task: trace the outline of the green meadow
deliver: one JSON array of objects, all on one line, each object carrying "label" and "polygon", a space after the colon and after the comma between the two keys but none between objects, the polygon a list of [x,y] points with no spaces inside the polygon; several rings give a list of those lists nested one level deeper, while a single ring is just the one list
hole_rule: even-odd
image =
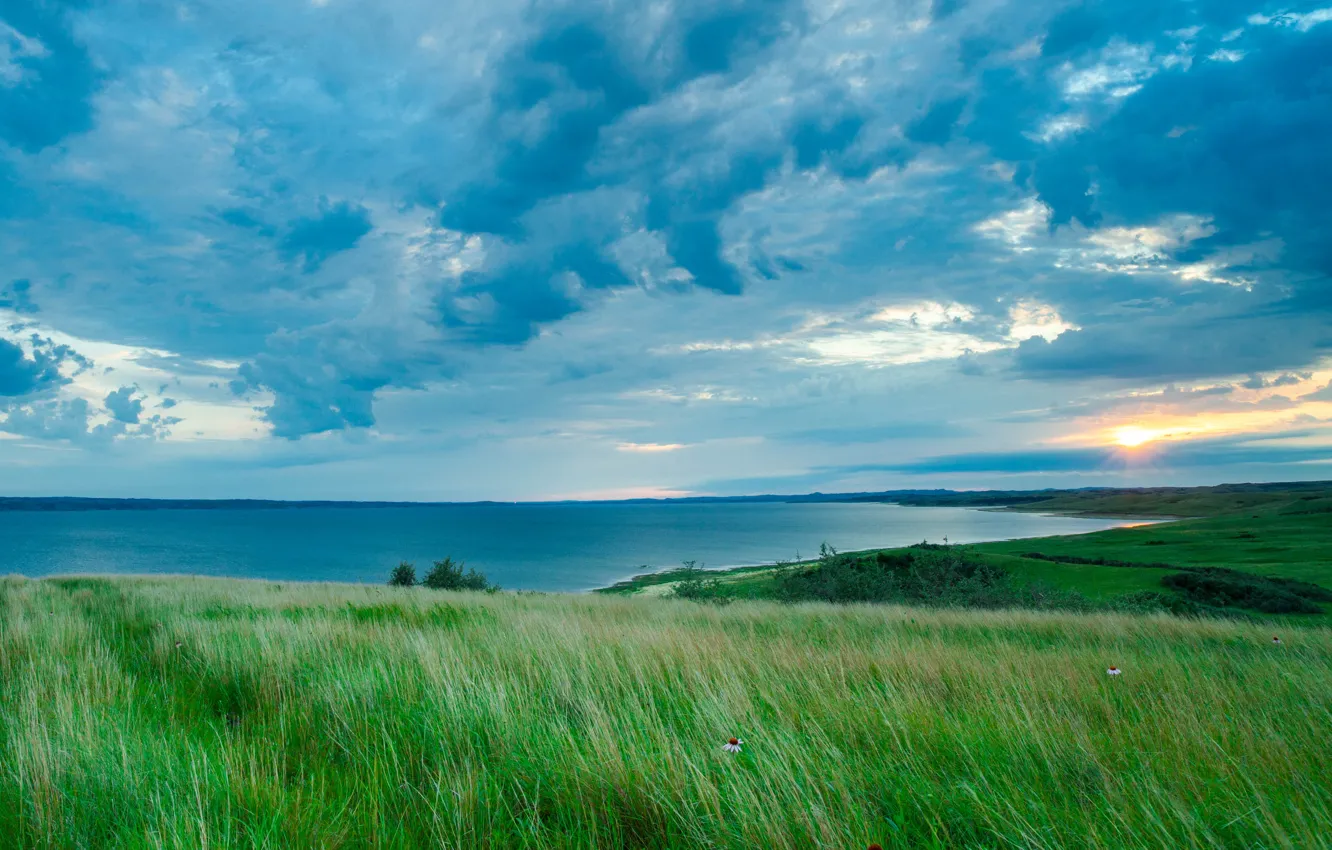
[{"label": "green meadow", "polygon": [[[1157,594],[1167,599],[1183,597],[1180,591],[1163,585],[1164,577],[1202,568],[1219,568],[1244,574],[1312,583],[1332,591],[1332,484],[1320,482],[1296,485],[1260,485],[1097,492],[1054,492],[1039,501],[1020,505],[1019,510],[1144,518],[1144,524],[1087,534],[1006,541],[949,547],[956,557],[996,566],[1016,585],[1038,586],[1076,596],[1093,606],[1111,607],[1135,594]],[[762,566],[708,573],[729,596],[738,599],[779,599],[778,567]],[[602,590],[611,595],[671,595],[684,574],[678,570],[642,575]],[[1323,612],[1272,616],[1236,604],[1231,612],[1278,622],[1332,625],[1332,604],[1318,602]],[[964,494],[921,499],[922,503],[991,505],[1001,497]],[[873,550],[856,554],[863,557],[908,550]],[[813,568],[818,564],[812,560],[785,568]]]},{"label": "green meadow", "polygon": [[[132,579],[72,578],[0,582],[0,845],[27,848],[417,848],[859,848],[875,842],[887,848],[1332,848],[1332,630],[1286,626],[1278,646],[1262,623],[1168,617],[748,602],[722,606],[651,598],[484,593],[176,578]],[[738,755],[721,749],[731,735],[745,741]]]}]

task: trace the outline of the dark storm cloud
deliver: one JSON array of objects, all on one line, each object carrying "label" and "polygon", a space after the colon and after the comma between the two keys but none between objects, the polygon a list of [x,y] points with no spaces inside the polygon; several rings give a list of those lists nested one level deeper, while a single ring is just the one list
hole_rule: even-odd
[{"label": "dark storm cloud", "polygon": [[[1183,258],[1192,260],[1210,247],[1239,244],[1275,235],[1286,243],[1285,265],[1325,277],[1332,272],[1332,257],[1325,240],[1325,193],[1318,188],[1332,184],[1332,161],[1325,142],[1332,134],[1332,29],[1323,27],[1300,33],[1295,27],[1269,26],[1253,28],[1230,45],[1246,54],[1241,61],[1202,61],[1188,70],[1164,69],[1092,133],[1081,135],[1069,147],[1069,160],[1095,173],[1098,185],[1095,210],[1122,219],[1139,219],[1166,209],[1210,215],[1218,232]],[[1051,199],[1057,215],[1067,204]]]},{"label": "dark storm cloud", "polygon": [[0,396],[15,396],[27,394],[58,379],[58,373],[54,368],[54,364],[46,363],[27,357],[24,351],[17,345],[5,340],[0,340]]},{"label": "dark storm cloud", "polygon": [[[11,32],[0,31],[0,39],[10,42],[5,46],[11,68],[0,86],[0,139],[25,152],[34,153],[57,143],[71,134],[82,132],[92,127],[91,96],[99,84],[99,76],[85,48],[74,40],[69,23],[70,17],[88,4],[80,2],[45,2],[41,0],[15,0],[0,9],[0,20]],[[0,194],[4,175],[0,170]]]},{"label": "dark storm cloud", "polygon": [[86,369],[91,363],[66,346],[54,344],[49,340],[33,335],[28,340],[31,350],[27,352],[16,343],[0,338],[0,397],[15,397],[39,393],[67,383],[69,379],[61,372],[61,364],[71,363],[75,369]]},{"label": "dark storm cloud", "polygon": [[447,202],[440,219],[445,226],[466,232],[518,235],[523,231],[519,219],[544,199],[596,185],[586,171],[604,129],[629,110],[647,103],[650,96],[645,84],[636,79],[639,69],[630,67],[621,55],[622,45],[611,41],[601,30],[604,23],[591,19],[584,21],[556,21],[530,41],[518,47],[501,62],[491,103],[493,128],[502,136],[489,179],[467,185]]},{"label": "dark storm cloud", "polygon": [[[767,175],[782,162],[782,152],[742,153],[722,165],[721,172],[674,185],[665,171],[683,128],[657,127],[658,138],[642,140],[646,148],[659,148],[666,155],[660,162],[597,162],[605,133],[630,112],[658,104],[701,77],[731,72],[801,24],[804,16],[795,2],[747,2],[684,4],[647,48],[630,37],[641,13],[632,11],[570,19],[565,13],[538,22],[538,33],[509,52],[498,65],[487,134],[499,140],[486,175],[444,195],[441,225],[466,232],[491,234],[522,242],[531,235],[523,219],[543,202],[566,195],[611,187],[631,188],[648,195],[647,227],[662,234],[672,258],[702,287],[737,295],[743,286],[735,268],[723,258],[717,220],[738,196],[763,186]],[[587,222],[585,232],[518,260],[467,274],[456,296],[484,295],[495,306],[482,317],[466,312],[450,300],[441,305],[444,321],[479,343],[522,343],[541,325],[556,321],[582,308],[561,283],[568,274],[592,290],[626,287],[633,282],[605,252],[617,229],[613,209]],[[807,125],[802,141],[807,159],[813,148],[834,150],[845,144],[846,127],[812,139]]]},{"label": "dark storm cloud", "polygon": [[[1016,140],[1020,128],[997,119],[975,137],[1029,160],[1020,171],[1052,211],[1051,225],[1147,224],[1165,214],[1190,213],[1206,217],[1216,232],[1172,251],[1177,262],[1206,262],[1228,249],[1275,238],[1284,246],[1276,260],[1231,264],[1231,269],[1259,280],[1252,294],[1217,293],[1211,300],[1218,308],[1199,318],[1199,309],[1164,311],[1144,325],[1106,324],[1063,336],[1050,345],[1025,346],[1018,365],[1033,374],[1147,376],[1213,375],[1303,365],[1332,346],[1332,335],[1326,331],[1332,300],[1328,296],[1332,257],[1327,248],[1324,186],[1332,184],[1332,158],[1325,140],[1332,137],[1332,28],[1275,24],[1250,27],[1223,47],[1243,54],[1239,62],[1209,57],[1223,46],[1215,32],[1203,31],[1192,63],[1161,69],[1118,107],[1047,152],[1034,152],[1031,143]],[[1095,46],[1120,30],[1113,16],[1072,13],[1055,43],[1066,49]],[[1022,108],[1044,109],[1051,98],[1046,83],[1025,87],[1000,72],[982,96]],[[1214,7],[1208,17],[1229,26],[1242,26],[1245,15],[1232,3],[1233,18]]]},{"label": "dark storm cloud", "polygon": [[327,207],[319,216],[298,219],[292,222],[288,231],[281,241],[280,250],[283,256],[290,260],[301,259],[306,272],[316,271],[322,263],[333,255],[350,249],[372,229],[367,209],[353,206],[344,202]]}]

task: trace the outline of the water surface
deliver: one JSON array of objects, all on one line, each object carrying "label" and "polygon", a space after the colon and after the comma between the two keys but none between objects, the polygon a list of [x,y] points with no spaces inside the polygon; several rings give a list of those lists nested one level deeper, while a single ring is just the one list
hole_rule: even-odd
[{"label": "water surface", "polygon": [[1075,518],[942,507],[902,507],[884,504],[716,503],[712,504],[630,504],[450,505],[371,508],[333,507],[287,509],[33,512],[0,512],[0,572],[37,576],[65,573],[184,573],[279,580],[381,582],[400,560],[414,561],[420,574],[444,555],[460,558],[506,588],[577,592],[605,585],[635,573],[673,567],[688,559],[710,567],[753,565],[816,554],[821,541],[845,550],[904,545],[920,541],[960,543],[1086,532],[1133,523],[1129,520]]}]

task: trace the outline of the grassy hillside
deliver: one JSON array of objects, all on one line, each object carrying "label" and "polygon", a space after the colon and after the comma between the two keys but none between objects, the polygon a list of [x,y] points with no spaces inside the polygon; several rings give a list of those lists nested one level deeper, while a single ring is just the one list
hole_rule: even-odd
[{"label": "grassy hillside", "polygon": [[1093,492],[1059,492],[1047,501],[1021,506],[1025,510],[1043,510],[1074,513],[1094,513],[1106,515],[1198,517],[1240,513],[1245,511],[1308,510],[1332,511],[1332,485],[1327,482],[1310,482],[1305,484],[1255,485],[1227,485],[1197,488],[1150,488]]},{"label": "grassy hillside", "polygon": [[[1241,623],[1140,617],[919,611],[892,607],[731,605],[593,597],[481,594],[192,579],[62,580],[0,582],[0,845],[18,847],[462,847],[563,847],[896,848],[1022,847],[1027,848],[1332,847],[1332,631],[1290,627],[1275,646],[1269,631]],[[720,748],[730,735],[745,739],[738,756]]]},{"label": "grassy hillside", "polygon": [[1005,491],[951,491],[854,497],[849,501],[887,501],[910,506],[1008,507],[1015,510],[1090,515],[1138,517],[1203,517],[1257,510],[1307,509],[1332,513],[1332,481],[1227,484],[1207,487],[1103,488],[1077,490]]},{"label": "grassy hillside", "polygon": [[1309,581],[1332,589],[1332,499],[1320,493],[1273,499],[1263,504],[1223,509],[1216,516],[1077,535],[978,544],[970,548],[1027,580],[1040,581],[1102,599],[1137,590],[1159,590],[1162,577],[1172,570],[1089,564],[1062,563],[1021,557],[1029,553],[1085,560],[1106,560],[1145,565],[1166,564],[1184,567],[1221,567],[1261,575]]},{"label": "grassy hillside", "polygon": [[[1199,568],[1218,568],[1314,583],[1332,590],[1332,494],[1320,483],[1293,489],[1294,485],[1234,485],[1223,488],[1162,488],[1150,490],[1052,493],[1045,503],[1080,512],[1151,516],[1211,512],[1206,518],[1153,523],[1086,534],[996,542],[953,547],[959,555],[1001,567],[1013,581],[1078,594],[1095,603],[1111,604],[1131,594],[1156,593],[1179,598],[1179,591],[1163,586],[1165,576]],[[714,574],[728,593],[739,598],[774,598],[779,595],[774,568],[770,566],[743,568]],[[663,595],[671,592],[683,575],[677,570],[635,577],[603,591],[620,595]],[[1332,604],[1320,604],[1324,613],[1300,614],[1299,619],[1332,623]],[[871,550],[863,554],[867,557],[904,550]],[[1236,605],[1237,613],[1260,614]]]},{"label": "grassy hillside", "polygon": [[1332,580],[1332,514],[1308,515],[1281,513],[1264,513],[1260,515],[1240,514],[1095,532],[1088,534],[977,544],[971,548],[981,552],[1018,554],[1035,551],[1045,554],[1100,557],[1131,562],[1165,562],[1184,565],[1226,566],[1262,574],[1277,574],[1314,581]]}]

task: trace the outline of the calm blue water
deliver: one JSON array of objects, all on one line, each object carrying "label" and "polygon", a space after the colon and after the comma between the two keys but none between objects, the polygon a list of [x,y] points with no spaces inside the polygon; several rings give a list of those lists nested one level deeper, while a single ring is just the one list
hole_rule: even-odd
[{"label": "calm blue water", "polygon": [[183,573],[282,580],[381,582],[400,560],[414,561],[420,574],[433,561],[452,554],[507,588],[558,591],[584,590],[605,585],[635,573],[676,566],[688,558],[710,567],[750,565],[815,554],[823,540],[842,550],[901,545],[922,541],[970,542],[1095,531],[1132,522],[942,508],[919,508],[877,504],[747,504],[432,506],[392,508],[317,508],[278,510],[201,510],[40,512],[0,512],[0,573],[36,576],[64,573]]}]

